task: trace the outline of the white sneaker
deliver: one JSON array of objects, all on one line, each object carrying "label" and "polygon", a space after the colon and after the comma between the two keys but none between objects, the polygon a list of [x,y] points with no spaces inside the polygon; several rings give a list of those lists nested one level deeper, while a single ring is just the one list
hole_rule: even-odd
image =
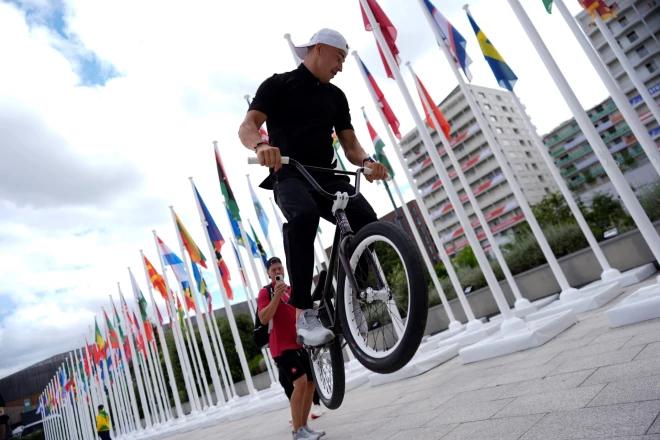
[{"label": "white sneaker", "polygon": [[319,431],[311,429],[308,424],[302,427],[301,426],[301,430],[305,430],[307,432],[312,435],[316,435],[319,439],[320,438],[326,434],[326,432],[322,430],[319,430]]},{"label": "white sneaker", "polygon": [[324,414],[324,412],[323,408],[319,405],[313,405],[310,415],[312,419],[316,419],[320,417]]},{"label": "white sneaker", "polygon": [[295,440],[318,440],[320,436],[312,434],[305,430],[304,427],[300,427],[298,431],[293,433],[292,439]]},{"label": "white sneaker", "polygon": [[297,337],[297,343],[303,345],[315,347],[323,345],[333,340],[334,338],[334,334],[322,325],[315,311],[311,309],[308,309],[301,312],[300,316],[296,323]]}]

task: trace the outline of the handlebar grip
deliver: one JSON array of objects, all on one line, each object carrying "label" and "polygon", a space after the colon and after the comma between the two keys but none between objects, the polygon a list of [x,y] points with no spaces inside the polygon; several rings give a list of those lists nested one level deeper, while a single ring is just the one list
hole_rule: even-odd
[{"label": "handlebar grip", "polygon": [[[259,160],[257,157],[251,156],[253,157],[248,157],[248,164],[251,165],[259,165]],[[289,163],[289,157],[287,156],[282,156],[281,159],[281,163],[284,165],[288,165]]]},{"label": "handlebar grip", "polygon": [[366,175],[371,175],[372,173],[372,169],[364,167],[363,170],[363,174]]}]

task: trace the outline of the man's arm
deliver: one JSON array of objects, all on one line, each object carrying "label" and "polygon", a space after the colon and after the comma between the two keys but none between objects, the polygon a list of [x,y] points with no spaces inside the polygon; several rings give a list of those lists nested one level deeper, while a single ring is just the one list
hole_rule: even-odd
[{"label": "man's arm", "polygon": [[244,120],[240,125],[238,135],[243,145],[250,150],[254,150],[255,146],[259,143],[263,141],[260,134],[260,128],[265,122],[267,118],[267,115],[257,110],[248,111]]},{"label": "man's arm", "polygon": [[365,175],[364,177],[370,182],[377,180],[385,180],[388,176],[388,171],[386,166],[377,162],[367,162],[363,165],[363,161],[369,157],[359,142],[353,129],[346,129],[336,134],[341,144],[347,159],[354,165],[369,168],[373,171],[370,176]]}]

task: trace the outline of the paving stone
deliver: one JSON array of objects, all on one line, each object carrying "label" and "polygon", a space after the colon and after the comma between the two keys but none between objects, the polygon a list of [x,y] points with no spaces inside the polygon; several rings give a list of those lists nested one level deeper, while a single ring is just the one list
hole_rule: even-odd
[{"label": "paving stone", "polygon": [[[441,440],[513,440],[517,439],[528,430],[544,416],[539,414],[520,417],[514,417],[463,423],[451,431],[445,436]],[[440,425],[436,428],[441,428],[447,425]],[[415,437],[410,437],[410,439],[415,439]]]},{"label": "paving stone", "polygon": [[382,437],[383,439],[390,440],[437,440],[442,438],[454,429],[460,425],[456,424],[452,424],[450,425],[441,425],[437,426],[420,428],[403,430],[396,433],[390,437]]},{"label": "paving stone", "polygon": [[393,417],[389,422],[383,424],[377,429],[370,432],[370,435],[375,437],[386,438],[391,435],[400,431],[410,429],[419,428],[424,426],[431,420],[436,418],[438,414],[434,411],[427,411],[425,412],[421,412]]},{"label": "paving stone", "polygon": [[638,355],[635,359],[646,359],[660,356],[660,342],[656,342],[646,345],[644,348]]},{"label": "paving stone", "polygon": [[556,375],[538,379],[534,379],[517,383],[515,387],[501,395],[500,398],[505,398],[522,396],[550,392],[565,389],[575,388],[579,386],[592,374],[597,370],[595,368],[588,370],[583,370],[576,372]]},{"label": "paving stone", "polygon": [[477,402],[455,406],[451,405],[451,401],[447,402],[439,407],[436,411],[441,411],[440,415],[430,421],[426,426],[431,426],[455,423],[461,423],[486,419],[490,418],[499,411],[511,402],[514,399],[503,399],[487,402]]},{"label": "paving stone", "polygon": [[470,404],[468,403],[490,401],[499,399],[501,396],[514,388],[517,384],[507,384],[498,386],[480,389],[478,390],[470,391],[458,394],[448,401],[448,404],[459,405]]},{"label": "paving stone", "polygon": [[651,426],[647,432],[649,434],[660,434],[660,414],[656,419],[652,426]]},{"label": "paving stone", "polygon": [[574,438],[585,438],[620,437],[640,435],[644,435],[653,422],[660,411],[660,401],[650,401],[580,409],[568,411],[564,411],[548,414],[521,437],[521,440],[542,440]]},{"label": "paving stone", "polygon": [[660,399],[660,375],[646,377],[609,383],[587,406],[591,407],[642,401],[649,400],[656,400]]},{"label": "paving stone", "polygon": [[488,387],[524,381],[526,380],[540,378],[544,377],[553,371],[557,368],[554,364],[549,366],[543,366],[530,368],[522,370],[505,373],[488,383]]},{"label": "paving stone", "polygon": [[649,344],[655,342],[660,342],[660,332],[656,331],[644,333],[632,337],[622,348],[626,348],[631,347],[638,345],[644,345]]},{"label": "paving stone", "polygon": [[534,414],[539,414],[567,410],[582,408],[586,406],[606,385],[600,384],[587,387],[581,387],[519,397],[492,417],[494,418],[507,417]]},{"label": "paving stone", "polygon": [[592,355],[568,360],[564,362],[549,374],[553,375],[606,366],[625,363],[634,359],[641,351],[642,347],[639,346],[626,349]]},{"label": "paving stone", "polygon": [[585,346],[564,351],[558,354],[553,358],[553,362],[563,361],[580,358],[592,355],[619,350],[627,342],[633,338],[629,336],[625,336],[625,337],[613,340],[595,344],[589,344]]},{"label": "paving stone", "polygon": [[634,336],[654,332],[660,332],[660,319],[655,319],[653,320],[612,329],[598,336],[593,342],[598,343],[613,340],[625,336]]},{"label": "paving stone", "polygon": [[635,378],[640,377],[652,376],[658,374],[658,360],[655,358],[648,358],[650,359],[635,360],[627,363],[608,366],[600,368],[587,378],[581,386],[586,386],[601,383],[606,383]]}]

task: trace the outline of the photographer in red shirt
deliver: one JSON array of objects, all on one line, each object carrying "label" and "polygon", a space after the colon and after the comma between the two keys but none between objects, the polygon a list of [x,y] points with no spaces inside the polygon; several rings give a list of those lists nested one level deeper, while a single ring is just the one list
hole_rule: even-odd
[{"label": "photographer in red shirt", "polygon": [[296,318],[296,308],[288,304],[292,288],[284,282],[284,268],[279,258],[273,257],[267,261],[266,267],[273,289],[272,298],[268,287],[262,288],[258,295],[258,315],[262,324],[266,324],[272,321],[272,327],[270,331],[269,342],[271,353],[275,362],[295,387],[290,399],[290,405],[293,423],[293,440],[299,440],[305,439],[318,440],[326,432],[312,430],[307,423],[312,404],[315,389],[309,356],[303,346],[297,343]]}]

